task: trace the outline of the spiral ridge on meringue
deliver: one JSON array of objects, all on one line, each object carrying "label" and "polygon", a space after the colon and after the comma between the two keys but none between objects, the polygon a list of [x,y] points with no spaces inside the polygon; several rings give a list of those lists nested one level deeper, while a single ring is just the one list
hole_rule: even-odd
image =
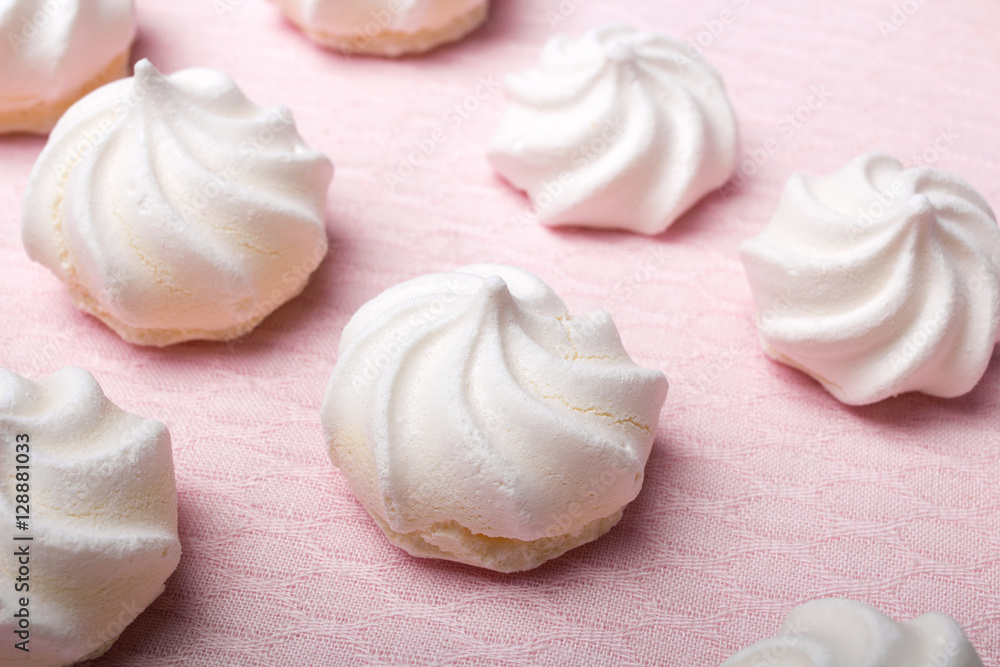
[{"label": "spiral ridge on meringue", "polygon": [[742,258],[757,305],[757,327],[767,355],[810,374],[844,404],[867,404],[912,390],[947,398],[968,393],[985,373],[1000,331],[1000,230],[989,204],[965,181],[944,171],[922,167],[906,169],[890,155],[873,153],[860,156],[836,173],[821,177],[795,175],[788,181],[777,212],[762,234],[742,245]]},{"label": "spiral ridge on meringue", "polygon": [[392,542],[414,555],[444,558],[504,571],[528,569],[609,531],[638,492],[668,386],[662,373],[637,367],[623,349],[615,327],[605,312],[574,318],[551,289],[530,273],[507,266],[483,264],[418,278],[391,288],[361,308],[343,331],[337,364],[327,389],[322,414],[331,460]]},{"label": "spiral ridge on meringue", "polygon": [[[27,530],[16,535],[32,537],[0,552],[0,578],[4,583],[0,599],[0,631],[7,638],[0,647],[0,663],[62,666],[106,652],[122,631],[164,590],[164,583],[179,563],[181,549],[177,528],[177,498],[169,432],[162,423],[125,412],[109,401],[90,372],[71,366],[37,382],[0,368],[0,463],[5,471],[0,497],[0,521],[13,529],[21,492],[30,499]],[[21,596],[30,599],[30,654],[14,648]],[[16,555],[14,546],[28,548],[26,587],[15,593],[14,582],[25,557]],[[17,480],[14,470],[28,474]]]},{"label": "spiral ridge on meringue", "polygon": [[822,599],[806,603],[790,611],[778,636],[760,642],[738,653],[725,662],[721,667],[755,667],[762,664],[777,667],[920,667],[927,665],[938,667],[982,667],[982,662],[960,626],[954,619],[940,613],[929,613],[904,623],[899,623],[863,603],[844,599]]},{"label": "spiral ridge on meringue", "polygon": [[516,188],[527,192],[542,224],[618,228],[650,235],[662,232],[707,193],[726,183],[735,166],[737,133],[735,117],[718,72],[702,60],[689,58],[685,45],[669,37],[620,25],[596,29],[577,39],[558,34],[547,43],[537,67],[527,72],[506,77],[508,109],[487,152],[494,169]]},{"label": "spiral ridge on meringue", "polygon": [[324,225],[326,192],[334,169],[327,157],[303,144],[287,107],[260,108],[248,100],[228,75],[200,67],[163,76],[146,60],[137,63],[134,77],[102,87],[73,106],[55,128],[32,173],[24,199],[21,231],[28,256],[51,269],[66,285],[77,306],[102,320],[129,342],[160,346],[195,339],[227,340],[245,334],[275,309],[299,293],[328,251]]}]

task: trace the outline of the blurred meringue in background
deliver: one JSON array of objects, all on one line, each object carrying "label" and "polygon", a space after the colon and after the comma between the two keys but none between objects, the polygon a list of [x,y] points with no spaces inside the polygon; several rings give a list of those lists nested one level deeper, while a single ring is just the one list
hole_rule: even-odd
[{"label": "blurred meringue in background", "polygon": [[65,110],[84,95],[106,83],[128,75],[128,61],[136,27],[133,0],[0,0],[0,33],[5,37],[0,51],[0,133],[13,132],[48,133]]},{"label": "blurred meringue in background", "polygon": [[310,39],[324,46],[344,53],[393,57],[426,52],[439,46],[459,40],[480,26],[488,16],[489,0],[355,0],[346,2],[342,0],[275,0],[289,20],[301,28]]},{"label": "blurred meringue in background", "polygon": [[494,169],[516,188],[527,192],[540,222],[552,226],[577,226],[620,229],[651,235],[663,232],[706,194],[724,185],[734,170],[738,140],[736,119],[719,73],[703,60],[690,58],[687,45],[666,36],[617,25],[594,30],[578,38],[558,34],[546,44],[537,68],[506,77],[508,109],[487,152]]},{"label": "blurred meringue in background", "polygon": [[899,623],[863,603],[845,599],[832,598],[812,601],[793,609],[787,617],[778,636],[760,642],[738,653],[720,667],[918,667],[982,667],[982,662],[960,626],[954,619],[940,613],[929,613],[904,623]]}]

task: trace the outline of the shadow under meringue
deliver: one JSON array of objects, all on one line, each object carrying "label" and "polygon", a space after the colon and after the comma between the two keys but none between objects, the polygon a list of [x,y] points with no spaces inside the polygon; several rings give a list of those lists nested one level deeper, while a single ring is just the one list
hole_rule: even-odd
[{"label": "shadow under meringue", "polygon": [[48,134],[44,135],[22,132],[16,132],[12,133],[0,133],[0,152],[6,160],[10,156],[10,152],[33,153],[40,153],[48,139]]},{"label": "shadow under meringue", "polygon": [[724,187],[708,193],[687,210],[664,231],[653,237],[674,243],[683,243],[693,237],[710,232],[713,236],[717,236],[720,228],[727,220],[726,210],[734,205],[734,195]]},{"label": "shadow under meringue", "polygon": [[[987,369],[974,388],[967,394],[953,398],[940,398],[916,392],[910,392],[866,406],[844,406],[846,410],[866,421],[883,426],[899,426],[915,430],[922,430],[933,426],[938,428],[944,421],[977,419],[985,423],[1000,410],[1000,345],[994,351]],[[1000,432],[996,438],[1000,441]]]},{"label": "shadow under meringue", "polygon": [[[636,238],[641,238],[651,243],[679,246],[702,234],[711,234],[717,238],[721,224],[725,224],[729,217],[725,213],[732,195],[722,190],[716,190],[706,195],[680,216],[664,231],[652,235],[619,228],[606,228],[581,225],[571,225],[549,226],[537,223],[554,234],[568,239],[577,240],[582,237],[600,237],[606,238],[624,235]],[[525,193],[518,191],[518,195],[522,201],[522,208],[526,215],[536,216],[534,207]],[[510,184],[500,177],[496,176],[497,187],[512,188]]]},{"label": "shadow under meringue", "polygon": [[[609,578],[622,569],[637,569],[636,559],[643,560],[641,555],[661,548],[649,529],[653,514],[659,511],[672,483],[671,476],[676,469],[672,464],[662,430],[657,436],[646,465],[644,483],[637,497],[627,506],[619,523],[608,532],[595,540],[577,547],[533,569],[521,572],[503,573],[451,561],[426,558],[408,557],[408,563],[425,576],[436,577],[455,575],[507,586],[534,588],[551,584],[570,585],[586,580],[577,576],[580,571],[594,572],[595,568],[607,570]],[[613,563],[620,567],[608,567]]]},{"label": "shadow under meringue", "polygon": [[[328,233],[329,251],[317,269],[311,274],[308,282],[301,293],[272,312],[251,331],[242,337],[228,341],[195,340],[162,347],[140,346],[121,341],[125,345],[155,360],[168,363],[201,358],[223,356],[252,357],[269,352],[285,339],[314,330],[327,319],[330,310],[334,309],[333,296],[338,283],[336,263],[344,249],[343,245],[335,242]],[[109,327],[100,327],[106,337],[119,338]],[[329,332],[334,350],[338,339],[339,330]]]}]

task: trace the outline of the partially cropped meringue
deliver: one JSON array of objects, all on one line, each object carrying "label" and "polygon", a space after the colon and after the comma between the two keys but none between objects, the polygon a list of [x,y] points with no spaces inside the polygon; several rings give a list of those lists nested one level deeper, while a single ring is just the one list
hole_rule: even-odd
[{"label": "partially cropped meringue", "polygon": [[[0,517],[7,539],[0,553],[0,634],[0,664],[56,667],[99,656],[114,643],[122,631],[163,591],[165,582],[178,564],[181,552],[177,526],[177,498],[169,432],[162,423],[122,411],[107,399],[94,377],[80,368],[68,367],[37,382],[0,368],[0,463],[4,472],[0,493]],[[15,646],[27,638],[27,653]],[[28,616],[27,630],[20,619]],[[24,525],[14,523],[25,515]]]},{"label": "partially cropped meringue", "polygon": [[164,77],[146,59],[137,64],[134,77],[102,87],[72,107],[55,128],[31,175],[24,200],[22,234],[28,256],[49,268],[65,283],[76,306],[104,321],[124,339],[137,344],[162,346],[194,339],[227,340],[246,334],[276,308],[300,293],[328,251],[324,225],[326,194],[334,168],[324,155],[307,147],[297,133],[290,111],[286,107],[259,108],[247,99],[228,76],[213,69],[188,69]]},{"label": "partially cropped meringue", "polygon": [[819,177],[795,175],[788,182],[776,214],[762,234],[742,245],[742,258],[757,304],[757,325],[765,352],[773,358],[810,374],[843,403],[855,405],[872,403],[911,390],[942,397],[955,397],[969,392],[985,373],[1000,331],[1000,230],[988,204],[969,184],[948,172],[926,168],[905,168],[889,155],[874,153],[859,157],[832,175]]},{"label": "partially cropped meringue", "polygon": [[982,662],[960,626],[950,617],[937,613],[930,613],[904,623],[898,623],[863,603],[842,599],[823,599],[810,602],[793,609],[786,619],[779,635],[741,651],[725,662],[721,667],[756,667],[763,664],[773,667],[923,667],[928,664],[937,667],[982,667]]},{"label": "partially cropped meringue", "polygon": [[289,20],[296,24],[315,42],[348,54],[361,54],[394,57],[425,52],[441,45],[459,40],[480,26],[488,16],[489,0],[329,0],[275,0]]},{"label": "partially cropped meringue", "polygon": [[4,43],[0,48],[0,133],[11,132],[47,133],[66,109],[77,100],[101,85],[127,75],[128,59],[136,29],[133,0],[0,0],[0,30]]},{"label": "partially cropped meringue", "polygon": [[488,158],[498,173],[517,188],[527,192],[542,224],[616,228],[647,234],[661,233],[707,193],[725,184],[734,169],[737,143],[736,120],[718,72],[702,60],[689,58],[686,46],[672,38],[619,25],[594,30],[577,39],[561,34],[548,41],[537,68],[508,78],[505,83],[510,105],[488,150]]},{"label": "partially cropped meringue", "polygon": [[607,313],[573,317],[556,294],[533,274],[509,266],[478,264],[449,273],[427,275],[390,288],[358,310],[342,333],[338,361],[323,402],[322,419],[332,462],[340,469],[355,494],[394,544],[417,556],[448,559],[500,571],[528,570],[608,531],[639,492],[668,385],[662,373],[638,367],[627,354]]}]

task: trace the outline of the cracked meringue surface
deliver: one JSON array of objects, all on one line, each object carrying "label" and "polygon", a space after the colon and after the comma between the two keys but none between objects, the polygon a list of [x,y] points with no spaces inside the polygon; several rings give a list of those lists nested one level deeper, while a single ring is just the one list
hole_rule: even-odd
[{"label": "cracked meringue surface", "polygon": [[305,146],[286,107],[260,108],[247,99],[228,75],[200,67],[163,76],[145,59],[136,65],[135,76],[103,87],[74,105],[58,123],[32,172],[22,206],[22,236],[28,256],[50,269],[66,286],[75,305],[98,318],[129,342],[144,345],[163,346],[194,339],[229,340],[246,334],[274,310],[301,292],[327,253],[328,245],[324,224],[326,196],[334,168],[326,156]]},{"label": "cracked meringue surface", "polygon": [[735,116],[719,73],[703,60],[690,58],[685,45],[667,36],[618,25],[592,30],[578,38],[558,34],[546,44],[538,66],[527,72],[506,77],[508,108],[486,154],[497,173],[517,188],[527,192],[540,222],[547,225],[616,228],[650,235],[663,232],[707,193],[725,184],[734,169],[738,139]]},{"label": "cracked meringue surface", "polygon": [[620,519],[623,508],[638,495],[668,385],[663,373],[638,367],[628,356],[608,315],[602,311],[581,317],[571,315],[557,295],[534,275],[510,266],[478,264],[447,273],[426,275],[390,288],[362,307],[343,330],[337,364],[325,395],[321,414],[331,459],[345,477],[349,486],[393,543],[416,556],[442,558],[502,571],[527,570],[605,533]]},{"label": "cracked meringue surface", "polygon": [[[23,515],[22,492],[29,499],[27,529],[16,536],[31,536],[31,541],[14,541],[0,552],[0,630],[6,639],[0,646],[0,663],[58,667],[104,654],[122,632],[164,589],[164,583],[177,566],[181,552],[177,524],[177,497],[169,432],[162,423],[125,412],[109,401],[90,372],[69,366],[37,382],[0,368],[0,462],[5,472],[0,499],[0,520],[13,531],[16,515]],[[22,608],[21,597],[28,599],[30,634],[27,654],[15,648],[16,613]],[[15,591],[15,576],[28,586]],[[15,471],[28,472],[18,480]]]},{"label": "cracked meringue surface", "polygon": [[762,233],[742,246],[742,258],[757,305],[757,324],[762,344],[768,356],[810,374],[841,402],[853,405],[869,404],[904,392],[917,391],[940,397],[957,397],[972,390],[987,368],[1000,332],[1000,230],[990,206],[967,182],[945,171],[920,167],[906,169],[890,155],[873,153],[860,156],[842,169],[828,176],[794,175],[787,184],[775,216]]}]

